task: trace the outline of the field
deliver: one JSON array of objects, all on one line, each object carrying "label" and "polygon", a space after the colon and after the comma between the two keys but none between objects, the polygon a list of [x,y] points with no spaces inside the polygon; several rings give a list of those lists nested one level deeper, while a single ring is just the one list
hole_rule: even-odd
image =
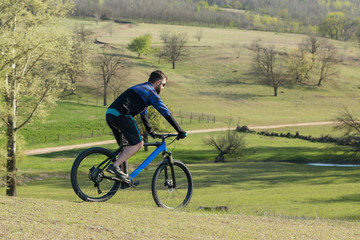
[{"label": "field", "polygon": [[65,201],[44,200],[40,201],[32,199],[15,199],[0,197],[0,237],[10,239],[37,239],[41,238],[46,239],[162,239],[287,239],[356,239],[360,237],[358,223],[335,220],[312,220],[296,219],[285,217],[271,217],[265,216],[259,217],[240,214],[235,215],[200,212],[188,213],[176,211],[168,211],[147,207],[137,207],[113,203],[101,204],[77,203]]},{"label": "field", "polygon": [[[360,167],[317,167],[304,164],[318,162],[335,162],[344,158],[343,150],[331,144],[317,143],[301,140],[260,136],[255,134],[246,134],[246,147],[242,155],[227,156],[227,162],[219,164],[212,163],[217,154],[213,148],[204,144],[204,139],[213,134],[221,136],[222,132],[192,134],[184,140],[177,142],[174,152],[175,158],[187,164],[193,175],[195,187],[193,198],[186,209],[178,211],[167,211],[156,208],[151,196],[150,183],[156,164],[152,165],[138,176],[142,184],[134,190],[119,191],[109,202],[97,204],[82,203],[73,192],[70,182],[69,173],[73,160],[83,149],[31,156],[20,157],[18,165],[20,179],[17,198],[0,198],[0,236],[12,239],[51,238],[66,239],[112,238],[125,239],[143,238],[203,239],[359,239],[360,205],[359,183]],[[119,24],[86,20],[68,19],[63,23],[68,29],[83,23],[92,33],[92,37],[120,49],[138,35],[152,33],[154,46],[161,46],[160,35],[164,30],[188,33],[190,58],[176,64],[176,69],[171,69],[171,64],[162,59],[160,65],[156,57],[148,54],[137,60],[136,54],[126,50],[122,53],[132,67],[125,87],[146,81],[149,73],[155,69],[162,69],[169,78],[166,88],[162,94],[165,102],[170,106],[176,118],[185,130],[203,129],[241,125],[255,126],[309,122],[332,121],[346,108],[356,115],[358,110],[360,80],[359,63],[352,60],[360,55],[359,49],[354,44],[333,41],[344,61],[340,64],[338,77],[320,87],[314,85],[286,86],[279,89],[279,96],[274,98],[272,88],[260,84],[251,72],[252,53],[246,48],[255,39],[261,38],[263,42],[273,44],[280,50],[292,51],[304,39],[304,35],[269,33],[232,29],[202,28],[203,36],[200,42],[193,36],[201,28],[155,24]],[[73,96],[64,96],[55,108],[50,110],[49,116],[41,121],[35,120],[21,131],[26,143],[23,149],[30,149],[112,139],[104,120],[105,107],[101,106],[101,96],[91,89],[96,78],[95,74],[81,81]],[[334,131],[332,125],[325,126],[293,127],[270,130],[276,132],[288,132],[316,136],[326,135],[339,136],[343,133]],[[228,206],[228,212],[205,212],[198,209],[204,207]],[[141,151],[130,162],[132,170],[148,153]],[[111,37],[107,29],[110,23],[113,29]],[[234,44],[238,44],[240,52],[239,59]],[[125,236],[119,235],[120,229],[124,229]],[[106,148],[115,149],[116,145],[107,145]],[[6,192],[3,186],[0,191]]]}]

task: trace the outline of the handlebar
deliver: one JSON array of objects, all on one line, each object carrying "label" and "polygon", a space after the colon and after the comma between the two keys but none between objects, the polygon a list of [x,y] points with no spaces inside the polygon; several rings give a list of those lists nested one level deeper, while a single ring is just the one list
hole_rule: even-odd
[{"label": "handlebar", "polygon": [[157,138],[161,138],[163,140],[167,139],[165,138],[173,137],[177,137],[177,141],[178,139],[179,141],[178,134],[173,134],[169,133],[167,134],[156,134],[158,135]]},{"label": "handlebar", "polygon": [[175,141],[176,140],[178,140],[183,138],[187,136],[186,132],[184,132],[184,136],[180,136],[179,134],[170,133],[164,134],[158,134],[154,132],[155,134],[150,135],[149,133],[149,135],[153,137],[155,140],[155,138],[159,138],[163,140],[161,141],[166,141],[164,140],[170,137],[176,137]]}]

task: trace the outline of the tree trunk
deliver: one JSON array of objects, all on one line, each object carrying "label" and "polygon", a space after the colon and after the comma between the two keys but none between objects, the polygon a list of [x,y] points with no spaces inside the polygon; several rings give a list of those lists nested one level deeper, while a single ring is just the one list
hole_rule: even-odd
[{"label": "tree trunk", "polygon": [[[145,130],[145,133],[143,137],[144,143],[147,143],[149,138],[147,133]],[[148,146],[144,146],[144,151],[148,151]]]},{"label": "tree trunk", "polygon": [[218,156],[215,158],[215,162],[217,163],[218,162],[225,162],[224,153],[222,152],[220,152]]},{"label": "tree trunk", "polygon": [[324,67],[321,68],[320,76],[317,86],[321,86],[321,84],[324,78],[323,75],[324,77]]},{"label": "tree trunk", "polygon": [[9,116],[7,122],[8,120],[7,133],[7,165],[6,186],[6,195],[9,196],[17,196],[17,185],[16,170],[17,172],[16,165],[16,129],[15,131],[16,126],[16,122],[13,117],[14,116]]},{"label": "tree trunk", "polygon": [[103,102],[103,106],[107,106],[107,86],[108,85],[104,84],[104,94],[103,92],[104,97]]},{"label": "tree trunk", "polygon": [[274,96],[277,96],[277,92],[278,88],[276,87],[274,87]]},{"label": "tree trunk", "polygon": [[175,69],[175,62],[172,62],[172,68]]}]

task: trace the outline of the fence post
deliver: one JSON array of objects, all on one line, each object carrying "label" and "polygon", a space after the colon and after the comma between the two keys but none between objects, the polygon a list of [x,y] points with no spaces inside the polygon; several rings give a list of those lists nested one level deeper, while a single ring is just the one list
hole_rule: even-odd
[{"label": "fence post", "polygon": [[45,144],[47,141],[47,136],[45,136]]},{"label": "fence post", "polygon": [[60,141],[60,135],[58,133],[58,141]]}]

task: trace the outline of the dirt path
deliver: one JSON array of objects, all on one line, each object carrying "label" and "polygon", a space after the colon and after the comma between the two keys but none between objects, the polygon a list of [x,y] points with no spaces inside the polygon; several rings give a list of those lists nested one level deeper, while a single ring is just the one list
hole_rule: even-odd
[{"label": "dirt path", "polygon": [[[105,141],[89,143],[82,144],[70,145],[55,147],[54,147],[35,149],[25,151],[25,155],[35,155],[44,154],[63,151],[90,147],[103,145],[115,143],[115,140],[107,140],[109,141]],[[329,121],[327,122],[312,122],[308,123],[286,124],[275,125],[259,126],[247,126],[252,130],[271,129],[287,127],[303,126],[307,126],[326,125],[336,124],[336,122]],[[230,128],[216,128],[214,129],[208,129],[194,130],[188,131],[189,134],[200,133],[212,132],[228,130]],[[234,129],[236,128],[232,128],[230,129]]]}]

